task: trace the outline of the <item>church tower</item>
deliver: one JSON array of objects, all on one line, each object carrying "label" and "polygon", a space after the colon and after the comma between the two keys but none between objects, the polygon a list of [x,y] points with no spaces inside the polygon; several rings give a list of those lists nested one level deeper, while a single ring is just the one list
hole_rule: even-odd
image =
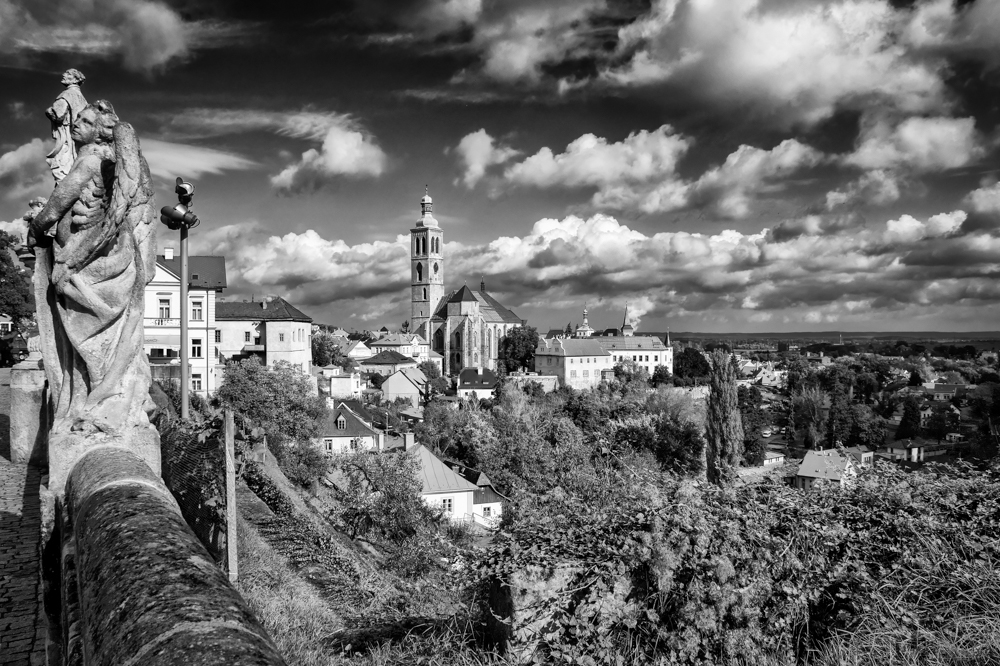
[{"label": "church tower", "polygon": [[425,194],[421,200],[421,216],[411,230],[411,308],[410,331],[419,334],[431,343],[430,319],[440,305],[444,295],[443,232],[432,214],[433,202],[425,187]]}]

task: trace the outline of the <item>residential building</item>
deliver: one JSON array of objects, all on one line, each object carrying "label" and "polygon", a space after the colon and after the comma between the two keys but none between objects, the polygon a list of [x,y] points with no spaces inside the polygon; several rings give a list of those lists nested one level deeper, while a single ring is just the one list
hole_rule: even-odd
[{"label": "residential building", "polygon": [[339,345],[343,354],[354,361],[359,361],[370,358],[374,355],[371,349],[361,340],[350,340],[346,338],[342,338],[343,344]]},{"label": "residential building", "polygon": [[861,446],[859,445],[846,448],[847,453],[851,455],[855,462],[860,465],[869,466],[873,464],[874,460],[874,452],[866,446]]},{"label": "residential building", "polygon": [[415,367],[407,367],[399,370],[387,377],[381,386],[384,401],[391,402],[400,399],[405,399],[414,407],[419,407],[426,392],[427,379],[423,372]]},{"label": "residential building", "polygon": [[188,301],[183,305],[180,300],[180,259],[171,248],[165,248],[165,254],[156,256],[156,269],[152,281],[146,285],[144,295],[144,350],[149,358],[152,378],[161,381],[180,380],[180,328],[182,308],[187,308],[188,324],[190,391],[203,397],[211,395],[221,381],[223,360],[219,348],[219,330],[216,319],[218,295],[227,287],[225,258],[217,256],[190,256],[188,266]]},{"label": "residential building", "polygon": [[411,231],[411,331],[430,343],[430,350],[441,355],[444,375],[452,375],[467,367],[496,369],[499,343],[513,328],[524,325],[525,321],[504,306],[486,291],[485,281],[481,279],[479,291],[475,291],[466,286],[447,294],[444,287],[445,261],[443,231],[432,214],[433,206],[431,197],[425,193],[421,201],[421,217]]},{"label": "residential building", "polygon": [[848,484],[857,474],[857,464],[850,455],[842,453],[836,449],[829,449],[820,451],[811,450],[806,452],[794,479],[794,486],[803,490],[811,490],[815,483],[822,479],[841,486]]},{"label": "residential building", "polygon": [[391,350],[416,359],[419,364],[429,360],[430,351],[428,342],[417,333],[391,333],[377,340],[371,342],[369,346],[375,354],[385,351]]},{"label": "residential building", "polygon": [[785,462],[786,458],[785,454],[777,451],[767,451],[764,457],[763,466],[765,467],[783,464]]},{"label": "residential building", "polygon": [[322,368],[313,367],[313,372],[317,380],[317,384],[320,394],[325,395],[332,401],[338,398],[346,398],[350,397],[360,399],[362,392],[362,381],[360,372],[346,372],[340,366],[329,365]]},{"label": "residential building", "polygon": [[312,352],[311,345],[312,319],[280,297],[261,300],[219,302],[216,307],[216,319],[219,331],[218,346],[223,357],[236,360],[255,356],[265,365],[269,366],[280,360],[288,362],[306,373],[310,371]]},{"label": "residential building", "polygon": [[544,339],[540,338],[535,353],[535,372],[541,375],[553,375],[557,377],[561,385],[577,389],[591,388],[598,385],[602,379],[602,370],[613,370],[612,355],[604,349],[598,338],[566,338]]},{"label": "residential building", "polygon": [[471,397],[476,397],[480,399],[492,397],[492,393],[498,382],[498,377],[493,371],[487,368],[465,368],[459,374],[456,393],[460,398],[467,399]]},{"label": "residential building", "polygon": [[379,374],[387,377],[392,374],[403,368],[416,368],[418,362],[411,357],[403,355],[395,351],[385,351],[374,355],[367,359],[363,360],[359,363],[362,372]]},{"label": "residential building", "polygon": [[325,454],[330,455],[360,450],[381,450],[382,446],[381,434],[374,429],[370,422],[366,422],[361,415],[350,408],[345,401],[341,401],[335,408],[330,410],[320,429],[316,441]]},{"label": "residential building", "polygon": [[421,495],[428,505],[441,508],[451,520],[457,522],[470,521],[474,519],[474,495],[480,488],[455,472],[423,445],[418,444],[409,449],[419,465],[419,472],[422,483]]},{"label": "residential building", "polygon": [[13,322],[10,316],[4,314],[0,314],[0,335],[4,335],[10,333],[13,329]]},{"label": "residential building", "polygon": [[929,383],[925,383],[923,386],[927,398],[934,401],[949,401],[958,396],[962,396],[970,391],[975,390],[976,385],[957,384]]},{"label": "residential building", "polygon": [[478,470],[468,467],[457,461],[446,460],[445,463],[455,472],[471,483],[475,484],[477,488],[473,495],[473,508],[472,517],[475,523],[489,527],[493,527],[499,522],[503,512],[503,503],[509,499],[496,491],[486,474]]},{"label": "residential building", "polygon": [[898,440],[886,444],[882,447],[881,452],[892,461],[921,462],[925,461],[925,449],[928,442],[920,440]]}]

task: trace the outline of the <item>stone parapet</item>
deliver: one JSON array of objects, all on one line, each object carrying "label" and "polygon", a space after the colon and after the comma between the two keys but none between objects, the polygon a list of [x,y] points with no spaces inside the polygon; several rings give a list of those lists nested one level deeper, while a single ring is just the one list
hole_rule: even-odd
[{"label": "stone parapet", "polygon": [[79,595],[79,638],[87,666],[241,664],[275,666],[285,664],[268,635],[185,522],[173,497],[159,478],[138,455],[116,446],[88,449],[76,463],[68,479],[64,509],[71,528],[75,576]]},{"label": "stone parapet", "polygon": [[41,360],[36,358],[30,358],[15,365],[11,371],[10,445],[11,461],[17,464],[25,464],[40,467],[46,463],[46,451],[48,427],[48,421],[46,375]]}]

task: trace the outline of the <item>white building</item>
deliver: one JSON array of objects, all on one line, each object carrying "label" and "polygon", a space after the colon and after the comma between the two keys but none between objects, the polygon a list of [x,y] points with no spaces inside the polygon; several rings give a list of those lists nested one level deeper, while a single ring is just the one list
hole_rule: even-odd
[{"label": "white building", "polygon": [[535,352],[535,372],[541,375],[554,375],[558,377],[560,385],[580,389],[590,388],[598,385],[602,379],[602,371],[613,369],[612,355],[605,351],[596,338],[556,338],[554,339],[540,339]]},{"label": "white building", "polygon": [[153,380],[180,380],[180,333],[181,307],[188,307],[189,327],[190,390],[204,398],[213,393],[222,376],[216,309],[218,294],[227,287],[225,258],[214,256],[189,256],[188,302],[182,306],[180,300],[180,260],[171,248],[166,248],[165,255],[156,256],[156,270],[153,280],[145,286],[144,303],[144,349],[149,358]]},{"label": "white building", "polygon": [[364,417],[349,407],[345,402],[341,401],[335,408],[330,410],[325,420],[321,426],[317,441],[324,453],[331,456],[336,454],[360,450],[373,450],[377,451],[382,449],[382,435],[373,428],[370,423],[365,421]]},{"label": "white building", "polygon": [[306,373],[310,371],[312,352],[311,347],[312,319],[280,297],[258,301],[221,301],[217,304],[215,317],[219,331],[218,344],[221,355],[226,359],[236,360],[253,356],[258,357],[262,364],[269,366],[280,360],[288,362]]},{"label": "white building", "polygon": [[316,376],[319,392],[327,396],[328,400],[333,400],[337,398],[360,398],[362,393],[362,381],[360,372],[346,372],[339,366],[330,365],[322,368],[314,367],[313,372]]},{"label": "white building", "polygon": [[440,508],[453,522],[474,521],[475,494],[479,489],[476,485],[468,481],[451,469],[424,446],[419,444],[409,449],[419,464],[419,471],[422,488],[421,496],[428,505]]}]

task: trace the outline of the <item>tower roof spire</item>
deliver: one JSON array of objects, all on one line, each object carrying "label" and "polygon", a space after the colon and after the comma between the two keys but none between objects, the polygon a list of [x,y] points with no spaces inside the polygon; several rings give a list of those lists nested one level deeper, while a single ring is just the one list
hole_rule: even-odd
[{"label": "tower roof spire", "polygon": [[417,227],[439,227],[438,223],[432,214],[433,208],[433,201],[428,192],[429,187],[425,184],[425,194],[421,199],[421,217],[417,222]]}]

